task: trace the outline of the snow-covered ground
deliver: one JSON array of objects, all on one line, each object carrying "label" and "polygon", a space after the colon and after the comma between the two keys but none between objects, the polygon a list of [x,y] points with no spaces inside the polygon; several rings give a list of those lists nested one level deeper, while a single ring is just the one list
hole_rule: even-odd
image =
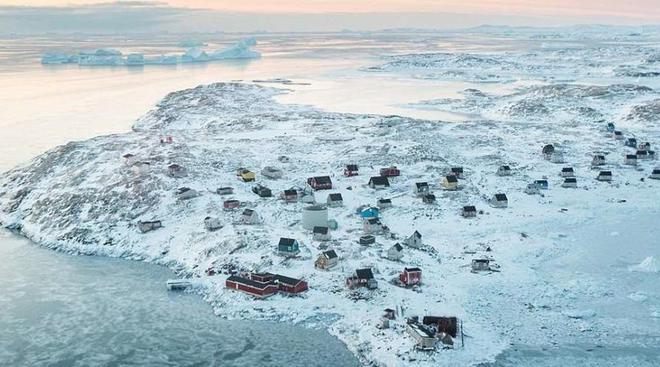
[{"label": "snow-covered ground", "polygon": [[[506,81],[516,74],[517,90],[497,95],[474,89],[463,91],[464,99],[440,99],[410,104],[409,108],[439,108],[472,116],[467,122],[444,122],[389,116],[335,113],[304,106],[277,103],[274,98],[288,90],[236,83],[219,83],[171,93],[134,125],[133,132],[100,137],[59,147],[0,177],[0,222],[45,246],[69,252],[139,259],[164,264],[193,279],[196,287],[219,315],[228,318],[279,320],[326,327],[365,362],[386,365],[468,365],[490,361],[511,345],[559,345],[658,346],[660,295],[651,285],[657,283],[657,219],[660,212],[660,181],[647,179],[658,162],[641,160],[636,168],[622,164],[625,153],[635,153],[605,131],[605,121],[614,121],[626,136],[650,142],[655,150],[659,139],[656,89],[611,72],[597,78],[614,78],[617,82],[596,84],[583,73],[571,83],[563,78],[548,78],[548,65],[539,69],[517,56],[519,64],[505,63],[516,71],[492,80]],[[329,271],[317,271],[312,264],[323,247],[299,224],[304,203],[287,204],[276,198],[259,198],[250,191],[253,184],[237,181],[234,171],[241,166],[257,172],[257,182],[270,187],[276,195],[293,186],[304,186],[307,176],[331,175],[335,189],[315,193],[318,202],[325,202],[328,192],[342,192],[345,206],[328,210],[339,225],[328,245],[340,254],[340,265]],[[459,316],[466,335],[464,347],[432,353],[416,352],[400,318],[387,331],[375,328],[384,308],[404,307],[408,315]],[[206,276],[205,269],[230,265],[246,270],[268,271],[307,279],[311,289],[301,297],[276,296],[260,301],[224,288],[225,275]],[[482,60],[472,69],[464,55],[446,56],[407,55],[405,65],[379,67],[381,72],[433,74],[451,64],[465,70],[485,70]],[[356,243],[363,229],[355,208],[392,197],[393,207],[382,210],[382,219],[395,237],[378,236],[377,245],[365,247]],[[221,186],[234,186],[234,197],[260,213],[263,225],[237,225],[239,213],[222,210],[223,197],[210,192]],[[357,268],[372,266],[380,285],[377,291],[347,291],[343,280]],[[415,231],[420,231],[427,246],[420,250],[406,247],[402,262],[382,258],[390,247]],[[420,293],[389,283],[406,266],[419,266],[425,274]],[[369,177],[388,165],[397,165],[402,171],[388,189],[375,191],[366,186]],[[300,256],[287,260],[275,254],[279,237],[294,237],[302,243]],[[602,151],[614,176],[613,183],[596,182],[591,157]],[[452,166],[464,166],[465,174],[458,191],[442,191],[440,181]],[[430,206],[413,195],[413,184],[428,180],[438,200]],[[499,271],[475,274],[468,267],[473,258],[490,257]],[[150,162],[151,170],[137,174],[121,161],[125,153],[135,154],[138,160]],[[561,188],[559,174],[563,166],[575,168],[578,189]],[[563,152],[564,165],[542,159],[541,148],[550,142]],[[551,188],[537,196],[523,193],[527,184],[546,175]],[[144,234],[137,232],[137,220],[162,219],[164,228]],[[509,208],[497,209],[487,205],[491,195],[502,192],[508,194]],[[175,200],[175,189],[186,186],[201,192],[201,196],[185,201]],[[264,166],[276,166],[284,171],[284,178],[272,181],[259,174]],[[225,226],[217,232],[207,232],[202,221],[207,216],[218,217]],[[174,163],[184,166],[189,174],[181,179],[167,176],[167,166]],[[361,175],[348,178],[341,175],[345,164],[358,163]],[[466,220],[459,215],[463,205],[476,205],[478,217]],[[514,170],[511,177],[496,176],[497,167],[507,164]],[[161,136],[172,136],[174,143],[160,143]],[[535,77],[530,80],[519,75],[528,72]],[[616,305],[616,313],[605,305]]]}]

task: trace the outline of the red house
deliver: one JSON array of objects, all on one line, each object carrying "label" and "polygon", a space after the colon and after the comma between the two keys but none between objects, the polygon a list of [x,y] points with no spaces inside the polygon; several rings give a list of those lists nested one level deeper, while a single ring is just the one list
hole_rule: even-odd
[{"label": "red house", "polygon": [[[286,295],[295,295],[308,290],[308,284],[306,281],[277,274],[267,273],[251,273],[249,278],[233,276],[227,279],[227,288],[230,288],[239,290],[261,298],[271,295],[279,291]],[[230,286],[230,280],[233,278],[237,278],[245,281],[249,284],[255,285],[259,285],[264,288],[264,292],[268,292],[266,296],[262,295],[252,287],[247,290],[240,287],[236,287],[236,281],[232,279],[232,286]]]},{"label": "red house", "polygon": [[223,208],[226,209],[235,209],[239,207],[240,205],[240,201],[232,199],[231,200],[227,200],[223,202]]},{"label": "red house", "polygon": [[262,282],[234,275],[227,278],[226,283],[226,288],[234,289],[251,295],[258,298],[265,298],[274,294],[278,292],[278,286],[270,282]]},{"label": "red house", "polygon": [[288,295],[293,295],[301,293],[308,290],[308,284],[304,280],[292,278],[280,275],[274,275],[274,281],[279,287],[279,291]]},{"label": "red house", "polygon": [[358,166],[355,164],[348,164],[344,170],[344,176],[348,177],[357,176],[358,174]]},{"label": "red house", "polygon": [[307,179],[307,182],[310,187],[315,190],[321,190],[332,189],[332,182],[330,177],[328,176],[315,176],[317,177],[312,177]]},{"label": "red house", "polygon": [[392,167],[382,168],[380,170],[380,176],[387,177],[393,177],[400,176],[400,170],[395,166],[390,166]]},{"label": "red house", "polygon": [[412,286],[421,284],[422,278],[422,272],[420,268],[405,268],[403,272],[399,275],[399,279],[403,285],[408,286]]}]

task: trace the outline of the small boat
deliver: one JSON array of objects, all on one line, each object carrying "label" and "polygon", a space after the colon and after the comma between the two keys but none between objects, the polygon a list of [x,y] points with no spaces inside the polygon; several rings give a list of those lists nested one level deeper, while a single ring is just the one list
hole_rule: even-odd
[{"label": "small boat", "polygon": [[187,289],[192,287],[192,283],[190,281],[179,279],[173,279],[171,280],[167,280],[166,285],[168,290],[173,291],[179,291]]}]

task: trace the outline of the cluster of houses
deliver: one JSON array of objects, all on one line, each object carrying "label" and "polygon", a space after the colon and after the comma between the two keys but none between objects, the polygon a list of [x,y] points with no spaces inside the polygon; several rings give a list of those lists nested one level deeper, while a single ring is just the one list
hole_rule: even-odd
[{"label": "cluster of houses", "polygon": [[[443,349],[451,349],[455,347],[458,338],[460,337],[462,345],[462,330],[458,318],[454,317],[434,316],[423,316],[421,322],[418,316],[406,318],[406,330],[415,342],[417,350],[436,350],[439,346]],[[385,319],[389,316],[387,309]]]},{"label": "cluster of houses", "polygon": [[232,275],[226,279],[226,288],[242,292],[257,298],[265,298],[278,293],[289,296],[298,295],[304,292],[308,289],[308,284],[304,280],[289,277],[277,274],[267,273],[248,273],[239,275]]}]

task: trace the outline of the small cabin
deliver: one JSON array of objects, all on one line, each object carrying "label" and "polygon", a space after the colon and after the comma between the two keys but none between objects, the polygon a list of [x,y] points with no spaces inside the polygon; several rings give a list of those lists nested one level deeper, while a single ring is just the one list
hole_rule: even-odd
[{"label": "small cabin", "polygon": [[390,320],[395,320],[396,318],[396,311],[392,309],[388,308],[384,310],[384,312],[383,317]]},{"label": "small cabin", "polygon": [[512,171],[509,165],[503,165],[499,167],[497,173],[498,176],[510,176],[512,175]]},{"label": "small cabin", "polygon": [[422,320],[422,324],[427,325],[435,330],[436,336],[440,336],[441,334],[445,334],[454,338],[458,337],[459,327],[458,317],[434,316],[424,316]]},{"label": "small cabin", "polygon": [[600,171],[596,179],[599,181],[610,182],[612,181],[612,172],[610,171]]},{"label": "small cabin", "polygon": [[348,177],[357,176],[358,174],[358,165],[354,164],[347,164],[344,170],[344,176]]},{"label": "small cabin", "polygon": [[414,339],[416,344],[416,348],[422,350],[435,350],[436,338],[425,326],[412,322],[406,324],[406,330],[410,336]]},{"label": "small cabin", "polygon": [[293,295],[299,294],[308,290],[308,283],[301,279],[293,278],[277,274],[274,274],[272,282],[278,286],[278,291],[286,295],[292,296]]},{"label": "small cabin", "polygon": [[656,168],[654,169],[653,169],[651,174],[650,177],[651,179],[660,180],[660,168]]},{"label": "small cabin", "polygon": [[443,179],[441,183],[442,187],[446,190],[457,190],[458,188],[458,177],[453,175],[448,175],[443,178]]},{"label": "small cabin", "polygon": [[645,160],[654,158],[654,153],[653,151],[643,150],[637,150],[635,156],[639,159]]},{"label": "small cabin", "polygon": [[392,199],[380,198],[378,199],[377,200],[377,206],[379,209],[383,209],[392,207]]},{"label": "small cabin", "polygon": [[369,207],[365,208],[360,211],[360,215],[363,219],[370,218],[375,218],[379,217],[379,208],[375,207]]},{"label": "small cabin", "polygon": [[395,177],[400,176],[400,170],[395,166],[389,166],[391,167],[381,168],[379,172],[381,177]]},{"label": "small cabin", "polygon": [[298,201],[298,191],[293,189],[287,189],[282,192],[281,197],[285,202],[289,203],[293,203]]},{"label": "small cabin", "polygon": [[136,175],[141,175],[149,173],[151,169],[151,165],[150,162],[146,161],[139,161],[132,164],[131,169]]},{"label": "small cabin", "polygon": [[231,187],[221,187],[215,190],[218,195],[231,195],[234,193],[234,189]]},{"label": "small cabin", "polygon": [[400,281],[403,285],[408,287],[413,286],[420,285],[422,281],[422,270],[416,266],[412,268],[404,268],[404,270],[399,276]]},{"label": "small cabin", "polygon": [[486,271],[490,271],[490,260],[486,259],[473,259],[471,263],[471,266],[472,272]]},{"label": "small cabin", "polygon": [[611,122],[607,123],[606,127],[606,131],[611,133],[615,131],[615,124]]},{"label": "small cabin", "polygon": [[564,179],[564,181],[561,186],[564,188],[577,188],[577,179],[574,177],[568,177]]},{"label": "small cabin", "polygon": [[383,226],[379,218],[368,218],[363,221],[363,230],[365,234],[378,234],[382,232],[383,230]]},{"label": "small cabin", "polygon": [[231,210],[240,207],[240,200],[230,199],[229,200],[225,200],[223,203],[223,208],[227,210]]},{"label": "small cabin", "polygon": [[313,229],[313,240],[318,241],[329,241],[331,238],[329,227],[325,226],[315,226]]},{"label": "small cabin", "polygon": [[369,268],[362,269],[357,269],[354,275],[346,279],[346,283],[349,289],[354,289],[360,287],[365,287],[369,289],[374,289],[378,288],[378,283],[374,277],[372,270]]},{"label": "small cabin", "polygon": [[140,232],[143,233],[149,232],[158,229],[162,227],[162,223],[159,219],[154,221],[138,221],[137,225]]},{"label": "small cabin", "polygon": [[651,150],[651,146],[650,142],[642,142],[644,143],[640,143],[637,148],[639,150],[644,150],[648,151]]},{"label": "small cabin", "polygon": [[241,217],[241,222],[244,224],[256,224],[260,223],[261,219],[257,212],[255,210],[251,209],[246,209],[242,212]]},{"label": "small cabin", "polygon": [[186,187],[182,187],[178,189],[177,189],[175,193],[175,197],[179,200],[186,200],[194,198],[198,196],[199,195],[197,191],[193,189]]},{"label": "small cabin", "polygon": [[339,207],[343,206],[343,197],[341,193],[330,193],[332,194],[328,194],[327,201],[327,203],[328,207]]},{"label": "small cabin", "polygon": [[415,184],[414,191],[416,195],[421,196],[422,196],[430,192],[430,188],[428,183],[426,182],[416,182]]},{"label": "small cabin", "polygon": [[542,149],[542,153],[543,157],[547,160],[550,160],[555,152],[555,148],[554,145],[550,144],[546,144]]},{"label": "small cabin", "polygon": [[255,173],[251,171],[244,168],[241,168],[237,170],[236,174],[239,179],[244,182],[251,182],[255,181]]},{"label": "small cabin", "polygon": [[449,168],[451,169],[449,175],[456,176],[456,177],[461,179],[464,178],[464,171],[463,167],[457,166]]},{"label": "small cabin", "polygon": [[226,288],[243,292],[258,298],[265,298],[277,293],[279,289],[278,285],[277,285],[272,282],[262,282],[235,275],[229,276],[226,281]]},{"label": "small cabin", "polygon": [[217,218],[216,218],[208,216],[204,219],[204,226],[207,231],[215,231],[221,229],[223,226],[221,221]]},{"label": "small cabin", "polygon": [[334,250],[329,250],[321,253],[315,262],[315,267],[319,269],[329,269],[337,265],[339,260],[338,256]]},{"label": "small cabin", "polygon": [[524,191],[526,194],[531,195],[535,195],[540,194],[540,190],[538,186],[535,183],[531,183],[527,185],[525,190]]},{"label": "small cabin", "polygon": [[290,256],[295,256],[300,252],[299,248],[299,244],[297,240],[289,238],[282,237],[279,241],[277,247],[279,255]]},{"label": "small cabin", "polygon": [[256,194],[261,197],[272,197],[272,190],[267,187],[260,184],[258,184],[252,188],[252,192]]},{"label": "small cabin", "polygon": [[625,140],[625,146],[633,148],[637,148],[638,143],[636,138],[632,137],[634,138],[629,138]]},{"label": "small cabin", "polygon": [[131,166],[137,162],[138,161],[137,156],[133,155],[135,154],[127,153],[122,156],[123,163],[127,166]]},{"label": "small cabin", "polygon": [[315,177],[311,177],[307,179],[307,184],[314,190],[327,190],[332,189],[333,185],[332,184],[331,178],[328,176],[317,176]]},{"label": "small cabin", "polygon": [[402,259],[403,255],[403,247],[398,243],[396,243],[396,244],[389,248],[387,252],[387,258],[394,261],[398,261]]},{"label": "small cabin", "polygon": [[185,177],[187,174],[186,169],[182,166],[178,164],[172,164],[168,166],[168,174],[170,177],[177,178]]},{"label": "small cabin", "polygon": [[463,206],[461,213],[461,215],[465,218],[472,218],[477,216],[477,211],[475,206],[469,205],[467,206]]},{"label": "small cabin", "polygon": [[595,155],[592,160],[591,166],[600,166],[605,165],[606,162],[605,157],[604,155]]},{"label": "small cabin", "polygon": [[404,240],[404,244],[411,247],[415,248],[419,248],[423,246],[422,237],[422,236],[417,230],[413,232],[413,234]]},{"label": "small cabin", "polygon": [[623,140],[624,138],[623,133],[620,131],[616,130],[613,132],[613,136],[615,140]]},{"label": "small cabin", "polygon": [[360,245],[368,246],[369,245],[375,244],[376,239],[375,236],[371,235],[364,235],[360,237],[358,242],[359,242]]},{"label": "small cabin", "polygon": [[262,169],[261,174],[263,176],[270,179],[279,179],[283,177],[283,171],[280,169],[275,167],[269,166],[267,166]]},{"label": "small cabin", "polygon": [[499,193],[497,194],[496,194],[492,197],[490,202],[493,207],[498,208],[506,208],[508,205],[508,199],[505,193]]},{"label": "small cabin", "polygon": [[624,158],[624,164],[629,165],[637,165],[637,155],[630,154],[626,154]]},{"label": "small cabin", "polygon": [[538,180],[535,180],[534,183],[540,190],[545,190],[549,189],[549,184],[547,179],[542,179]]},{"label": "small cabin", "polygon": [[434,204],[436,201],[436,197],[434,194],[428,193],[424,195],[423,194],[422,199],[423,203],[428,204]]},{"label": "small cabin", "polygon": [[371,177],[368,183],[368,186],[373,189],[383,189],[391,186],[390,185],[388,178],[384,176],[373,176],[375,177]]},{"label": "small cabin", "polygon": [[560,176],[565,178],[568,177],[575,177],[575,172],[573,168],[574,167],[563,167],[561,171]]}]

